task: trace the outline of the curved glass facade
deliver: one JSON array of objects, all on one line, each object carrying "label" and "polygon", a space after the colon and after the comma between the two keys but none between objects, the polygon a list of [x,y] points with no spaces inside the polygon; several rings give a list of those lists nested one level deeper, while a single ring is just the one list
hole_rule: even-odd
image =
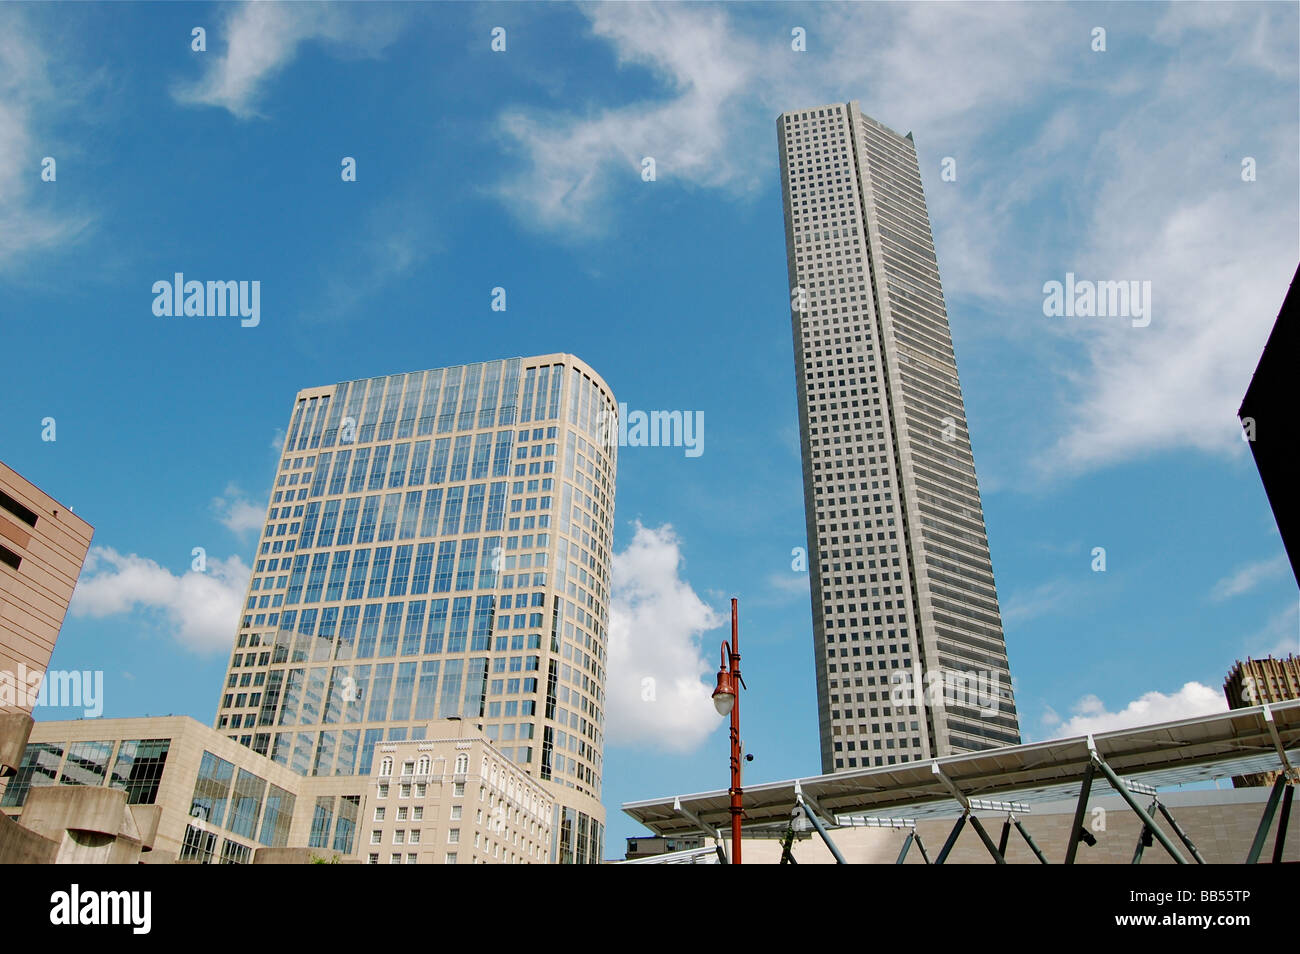
[{"label": "curved glass facade", "polygon": [[595,372],[571,355],[553,354],[351,381],[302,391],[295,400],[217,716],[216,729],[304,775],[344,779],[356,778],[358,793],[381,741],[421,738],[430,719],[461,718],[481,725],[498,750],[553,790],[558,813],[573,811],[572,837],[566,843],[556,819],[554,860],[601,861],[604,817],[600,804],[608,614],[617,448],[601,439],[601,424],[617,413],[615,397]]}]

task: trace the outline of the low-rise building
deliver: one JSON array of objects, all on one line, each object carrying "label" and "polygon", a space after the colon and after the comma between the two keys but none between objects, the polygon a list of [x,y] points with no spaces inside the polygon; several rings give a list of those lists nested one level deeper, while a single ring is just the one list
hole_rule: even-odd
[{"label": "low-rise building", "polygon": [[295,817],[304,779],[289,769],[251,751],[189,717],[171,716],[121,719],[92,719],[36,723],[17,771],[0,798],[0,810],[21,821],[31,792],[46,786],[88,786],[122,790],[139,829],[144,862],[247,863],[258,848],[288,846],[297,821],[302,846],[307,843],[309,819]]},{"label": "low-rise building", "polygon": [[669,854],[676,852],[703,848],[709,843],[703,835],[682,835],[671,837],[649,836],[629,836],[624,860],[635,860]]},{"label": "low-rise building", "polygon": [[545,864],[553,855],[553,801],[546,788],[501,754],[481,729],[456,719],[430,724],[426,739],[381,743],[377,748],[367,794],[366,844],[362,850],[368,863],[509,864]]},{"label": "low-rise building", "polygon": [[[479,726],[452,719],[428,723],[419,739],[378,743],[371,775],[342,792],[336,778],[305,776],[186,716],[95,719],[37,723],[11,782],[1,796],[0,857],[16,861],[94,860],[199,863],[301,862],[438,863],[548,863],[556,857],[555,804],[547,789],[504,756]],[[121,843],[121,848],[90,853],[77,849],[76,831],[94,831]],[[51,792],[71,785],[117,791],[116,799],[53,797]],[[119,802],[127,813],[106,827],[102,817]],[[79,804],[93,806],[96,817],[78,820]]]}]

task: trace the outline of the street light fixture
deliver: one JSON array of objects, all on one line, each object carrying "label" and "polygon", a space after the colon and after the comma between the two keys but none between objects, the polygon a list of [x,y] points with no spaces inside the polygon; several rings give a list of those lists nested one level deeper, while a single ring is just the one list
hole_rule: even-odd
[{"label": "street light fixture", "polygon": [[715,690],[711,696],[718,714],[730,717],[730,763],[731,771],[730,806],[732,841],[732,863],[741,864],[741,820],[743,812],[741,778],[741,746],[739,730],[739,712],[738,697],[739,689],[745,687],[740,671],[740,655],[738,647],[738,614],[737,601],[734,597],[731,601],[731,614],[732,629],[730,647],[725,641],[721,644],[720,663]]},{"label": "street light fixture", "polygon": [[[736,701],[736,695],[733,681],[730,675],[725,669],[720,667],[717,677],[717,685],[712,695],[713,702],[718,713],[724,717],[729,716]],[[724,654],[727,647],[724,642],[723,646]]]}]

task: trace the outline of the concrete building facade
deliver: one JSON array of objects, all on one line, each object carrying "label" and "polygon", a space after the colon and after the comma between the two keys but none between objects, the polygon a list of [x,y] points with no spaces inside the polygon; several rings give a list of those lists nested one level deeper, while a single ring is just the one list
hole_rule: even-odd
[{"label": "concrete building facade", "polygon": [[[297,809],[304,796],[301,777],[188,717],[158,717],[37,722],[18,771],[0,797],[0,810],[27,828],[31,827],[30,805],[50,797],[48,790],[73,786],[119,792],[133,816],[145,862],[248,863],[259,848],[307,844],[310,818]],[[74,819],[76,828],[91,827]]]},{"label": "concrete building facade", "polygon": [[[1293,653],[1283,658],[1267,657],[1263,659],[1248,658],[1244,661],[1237,661],[1226,677],[1223,688],[1230,708],[1236,709],[1300,698],[1300,660]],[[1277,778],[1278,772],[1265,772],[1233,777],[1234,786],[1247,787],[1271,785]]]},{"label": "concrete building facade", "polygon": [[344,862],[381,863],[551,863],[556,802],[549,788],[507,759],[480,727],[452,718],[422,725],[416,739],[378,743],[370,774],[352,794],[338,795],[335,779],[300,774],[185,716],[43,722],[36,724],[18,771],[0,799],[0,862],[59,863],[185,863],[210,864]]},{"label": "concrete building facade", "polygon": [[455,718],[478,724],[500,752],[546,788],[554,806],[552,862],[600,862],[605,818],[600,804],[609,592],[617,447],[603,437],[618,408],[613,394],[596,372],[571,354],[549,354],[346,382],[299,391],[293,409],[214,725],[232,740],[317,783],[348,813],[362,799],[379,744],[421,739],[429,720]]},{"label": "concrete building facade", "polygon": [[126,791],[81,785],[71,786],[41,786],[28,792],[21,812],[16,819],[0,812],[0,864],[137,864],[148,847],[144,843],[136,807],[128,805]]},{"label": "concrete building facade", "polygon": [[708,840],[703,834],[668,837],[650,836],[632,836],[627,838],[624,860],[632,860],[654,857],[675,852],[703,848]]},{"label": "concrete building facade", "polygon": [[1224,691],[1230,708],[1240,708],[1278,702],[1300,698],[1300,659],[1292,653],[1282,658],[1267,657],[1262,659],[1247,658],[1243,661],[1237,661],[1225,680]]},{"label": "concrete building facade", "polygon": [[823,772],[905,762],[1018,743],[1020,738],[999,609],[962,396],[914,143],[873,120],[851,102],[783,113],[777,121],[783,191],[805,498]]},{"label": "concrete building facade", "polygon": [[0,780],[18,769],[32,723],[32,711],[78,578],[89,549],[93,529],[87,522],[0,462]]},{"label": "concrete building facade", "polygon": [[365,844],[359,849],[369,864],[490,864],[548,864],[552,841],[554,800],[547,788],[497,751],[482,730],[455,719],[430,725],[426,739],[380,743],[369,781]]}]

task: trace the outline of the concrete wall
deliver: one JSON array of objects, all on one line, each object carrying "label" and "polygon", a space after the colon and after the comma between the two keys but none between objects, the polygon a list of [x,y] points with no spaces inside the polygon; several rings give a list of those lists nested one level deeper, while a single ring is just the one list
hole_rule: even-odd
[{"label": "concrete wall", "polygon": [[[67,750],[76,742],[167,738],[171,741],[155,804],[128,807],[145,851],[144,863],[157,863],[180,856],[186,829],[194,820],[189,814],[203,753],[207,751],[293,794],[296,800],[286,847],[306,847],[310,837],[316,799],[320,796],[354,795],[361,797],[353,855],[363,860],[379,847],[369,845],[370,832],[376,828],[373,805],[377,776],[301,776],[188,717],[167,716],[130,719],[96,719],[36,723],[30,741],[61,744],[66,768]],[[457,742],[452,734],[472,733],[479,739],[472,753],[466,804],[476,798],[479,764],[488,744],[482,732],[457,722],[429,730],[435,738],[404,743],[384,742],[375,751],[374,766],[377,770],[385,754],[394,758],[397,773],[403,762],[440,748],[443,767],[434,771],[449,773]],[[421,863],[441,863],[447,846],[445,825],[429,807],[426,825],[397,822],[395,808],[388,813],[388,828],[422,828]],[[262,848],[256,837],[235,836],[210,819],[207,827],[217,835],[214,851],[218,854],[227,838],[256,852]],[[457,850],[467,863],[473,854],[474,809],[480,807],[475,799],[472,809],[467,806],[462,845]],[[525,774],[516,773],[517,785],[529,787],[550,799],[551,790]],[[396,797],[401,777],[392,777],[393,806],[415,804]],[[391,831],[384,830],[382,856],[386,863],[391,852]],[[39,792],[70,788],[62,784],[33,786],[29,800]],[[549,830],[535,840],[549,852],[551,837]],[[90,791],[110,791],[102,785],[86,787]],[[325,849],[312,849],[318,855],[334,853]],[[551,824],[548,812],[542,826]]]},{"label": "concrete wall", "polygon": [[22,827],[56,844],[57,850],[54,862],[62,864],[138,864],[142,848],[138,830],[126,802],[126,792],[101,787],[57,785],[34,788],[30,791],[19,820]]},{"label": "concrete wall", "polygon": [[0,864],[51,864],[55,862],[59,846],[56,841],[46,838],[21,826],[7,815],[0,813]]},{"label": "concrete wall", "polygon": [[[27,712],[13,711],[0,713],[0,774],[15,771],[20,764],[34,722]],[[0,792],[3,792],[4,781],[0,779]]]},{"label": "concrete wall", "polygon": [[[71,597],[90,544],[93,528],[85,521],[0,462],[0,489],[34,514],[34,526],[5,507],[0,507],[0,542],[22,560],[17,570],[0,563],[0,671],[12,684],[33,671],[42,673],[47,667]],[[30,698],[0,701],[0,712],[31,712]]]},{"label": "concrete wall", "polygon": [[[166,738],[171,740],[155,803],[150,806],[130,806],[144,845],[153,849],[159,858],[145,858],[155,864],[163,857],[176,858],[180,853],[186,828],[191,822],[190,811],[194,787],[205,750],[296,795],[294,831],[301,825],[303,844],[310,824],[310,807],[304,807],[303,785],[307,781],[286,767],[273,762],[189,717],[167,716],[127,719],[96,719],[36,723],[30,741],[60,743],[66,752],[72,743],[90,741],[113,741]],[[238,843],[256,849],[256,839],[237,837]],[[213,825],[218,834],[217,851],[226,833]],[[87,786],[90,790],[109,791],[101,786]],[[38,786],[31,789],[33,794],[42,788],[67,786]],[[308,816],[300,822],[297,816],[304,811]]]}]

